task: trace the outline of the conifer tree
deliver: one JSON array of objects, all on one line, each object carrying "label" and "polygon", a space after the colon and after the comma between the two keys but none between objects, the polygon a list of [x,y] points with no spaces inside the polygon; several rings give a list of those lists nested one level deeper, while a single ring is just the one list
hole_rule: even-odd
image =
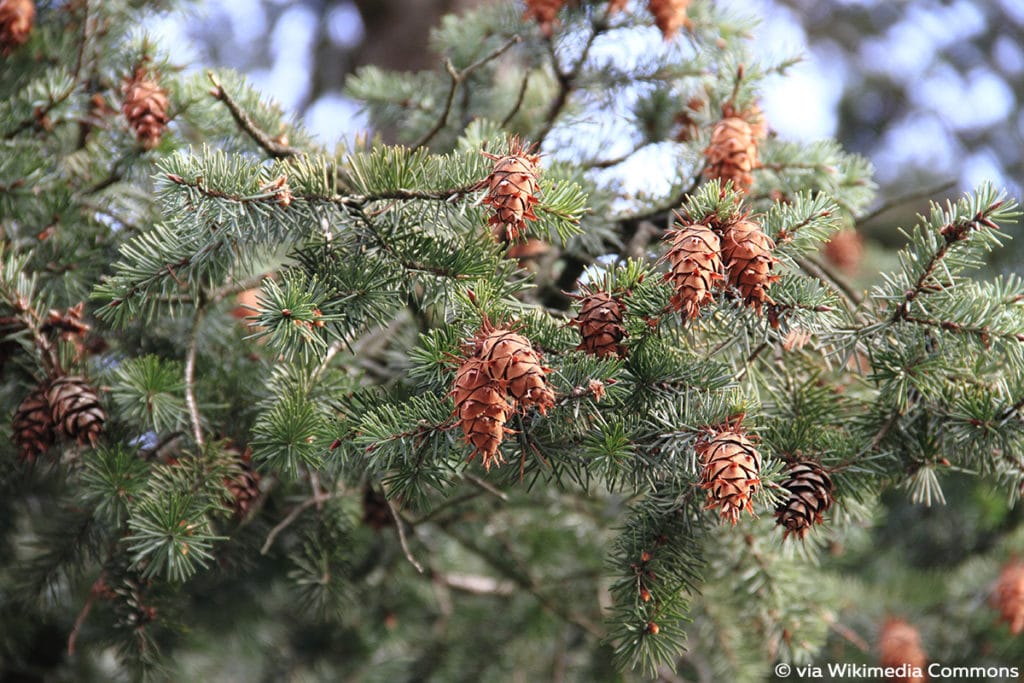
[{"label": "conifer tree", "polygon": [[[773,136],[757,102],[766,79],[792,64],[755,61],[747,49],[754,22],[706,0],[687,2],[501,2],[445,20],[430,33],[440,66],[416,75],[363,67],[347,85],[377,125],[401,131],[397,146],[370,137],[327,151],[235,73],[186,72],[134,30],[146,8],[131,0],[0,1],[0,355],[8,437],[0,451],[0,663],[4,677],[32,680],[170,679],[535,680],[766,680],[775,662],[808,663],[839,656],[876,662],[943,661],[1024,666],[1020,660],[1022,516],[1013,506],[1024,487],[1024,280],[984,271],[985,256],[1002,245],[1018,215],[1017,202],[988,184],[928,211],[911,227],[893,268],[860,292],[818,255],[824,245],[868,211],[874,191],[869,163],[829,141],[796,144]],[[952,527],[974,532],[963,556],[936,558]],[[888,558],[880,573],[850,580],[864,556]]]}]

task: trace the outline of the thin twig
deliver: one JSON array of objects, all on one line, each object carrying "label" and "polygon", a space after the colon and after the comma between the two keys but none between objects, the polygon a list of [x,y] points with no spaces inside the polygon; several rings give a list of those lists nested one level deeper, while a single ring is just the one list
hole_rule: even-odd
[{"label": "thin twig", "polygon": [[851,310],[859,308],[863,301],[863,297],[853,287],[821,261],[810,256],[795,258],[798,265],[809,274],[815,277],[827,286],[834,286],[846,300]]},{"label": "thin twig", "polygon": [[199,330],[206,312],[206,306],[204,301],[200,301],[193,316],[192,325],[188,340],[188,345],[184,370],[185,392],[185,402],[189,413],[194,439],[199,449],[203,447],[203,441],[201,421],[195,394],[194,382],[196,358],[198,350]]},{"label": "thin twig", "polygon": [[394,519],[399,539],[400,545],[406,558],[409,562],[420,574],[424,574],[424,568],[413,556],[409,547],[404,529],[404,521],[395,503],[389,498],[385,496],[388,507]]},{"label": "thin twig", "polygon": [[496,488],[488,482],[473,474],[469,473],[466,473],[462,476],[467,480],[484,491],[496,497],[504,502],[508,502],[508,497],[506,493]]},{"label": "thin twig", "polygon": [[210,94],[225,104],[238,126],[256,142],[263,149],[274,158],[286,158],[304,155],[302,151],[283,144],[273,139],[265,132],[259,129],[253,120],[229,94],[224,89],[220,80],[211,70],[206,74],[214,86],[214,90]]},{"label": "thin twig", "polygon": [[456,92],[470,74],[478,68],[495,59],[512,47],[523,40],[519,35],[515,34],[507,41],[496,49],[460,70],[456,70],[450,59],[445,59],[444,66],[451,79],[444,106],[438,119],[432,127],[413,145],[414,150],[423,147],[429,143],[447,124]]},{"label": "thin twig", "polygon": [[559,89],[547,111],[542,129],[535,138],[535,143],[539,148],[554,127],[556,120],[566,105],[570,95],[575,89],[575,83],[581,72],[596,38],[607,30],[611,3],[600,20],[592,24],[592,30],[580,54],[579,58],[570,71],[564,72],[559,64],[552,40],[548,37],[547,42],[552,64],[559,85]]},{"label": "thin twig", "polygon": [[260,550],[261,555],[266,555],[273,545],[278,535],[289,526],[307,509],[315,505],[319,505],[333,498],[338,497],[341,493],[332,493],[330,494],[318,493],[304,500],[289,512],[268,534]]},{"label": "thin twig", "polygon": [[887,200],[870,212],[858,218],[857,223],[858,226],[868,222],[892,209],[904,204],[930,198],[934,195],[949,189],[955,186],[956,180],[950,179],[939,185],[923,190],[916,191]]},{"label": "thin twig", "polygon": [[74,656],[78,636],[91,610],[100,591],[103,587],[105,582],[105,572],[101,572],[93,584],[85,603],[76,618],[72,629],[68,637],[67,644],[67,653],[69,657]]},{"label": "thin twig", "polygon": [[522,105],[532,71],[527,70],[521,83],[516,100],[511,110],[503,119],[499,125],[503,129],[505,128],[519,111]]}]

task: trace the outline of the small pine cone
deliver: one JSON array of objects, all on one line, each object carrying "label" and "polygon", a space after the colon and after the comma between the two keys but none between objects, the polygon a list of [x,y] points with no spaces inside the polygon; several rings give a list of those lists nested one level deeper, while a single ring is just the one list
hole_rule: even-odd
[{"label": "small pine cone", "polygon": [[684,225],[678,224],[666,234],[665,239],[670,241],[672,245],[664,258],[669,263],[670,269],[664,276],[672,285],[675,290],[671,298],[671,305],[687,319],[698,318],[702,306],[713,301],[712,290],[725,278],[722,274],[721,243],[716,233],[707,226],[699,223]]},{"label": "small pine cone", "polygon": [[920,634],[916,628],[902,619],[889,618],[883,625],[879,638],[880,664],[885,668],[892,668],[905,672],[907,676],[898,676],[888,679],[896,683],[925,683],[927,679],[926,671],[928,660],[921,644]]},{"label": "small pine cone", "polygon": [[776,508],[776,522],[785,528],[784,539],[792,534],[801,539],[805,537],[811,526],[822,523],[822,514],[828,510],[832,504],[832,482],[826,470],[813,461],[796,462],[789,466],[786,473],[787,477],[781,485],[789,494]]},{"label": "small pine cone", "polygon": [[719,430],[711,430],[709,435],[697,442],[695,449],[702,467],[700,478],[702,488],[708,490],[708,509],[718,507],[722,517],[736,524],[743,509],[753,514],[752,495],[760,485],[761,456],[749,438],[742,433],[737,426],[725,426]]},{"label": "small pine cone", "polygon": [[21,403],[16,410],[12,423],[13,439],[20,451],[19,456],[21,460],[31,462],[38,456],[44,454],[54,444],[55,438],[50,407],[46,395],[46,386],[33,390]]},{"label": "small pine cone", "polygon": [[734,188],[740,192],[747,192],[753,184],[752,170],[759,166],[757,142],[750,124],[735,115],[721,120],[713,127],[710,144],[704,152],[708,165],[706,175],[711,179],[731,180]]},{"label": "small pine cone", "polygon": [[528,339],[512,331],[499,328],[490,329],[486,324],[481,333],[484,335],[478,345],[478,357],[485,363],[490,376],[500,387],[504,387],[512,398],[523,407],[536,406],[543,415],[554,405],[554,394],[544,375],[552,371],[542,365],[540,354],[533,349]]},{"label": "small pine cone", "polygon": [[666,41],[672,39],[682,27],[690,28],[692,24],[685,14],[690,0],[649,0],[648,8],[654,18],[656,24]]},{"label": "small pine cone", "polygon": [[844,229],[834,234],[829,242],[825,244],[823,251],[825,258],[831,263],[847,274],[856,273],[863,259],[864,250],[862,235],[854,229]]},{"label": "small pine cone", "polygon": [[62,376],[52,381],[47,391],[47,398],[50,405],[52,422],[58,435],[68,439],[75,439],[81,444],[96,445],[107,415],[101,406],[95,389],[81,376]]},{"label": "small pine cone", "polygon": [[227,449],[237,455],[238,470],[234,477],[224,478],[224,484],[231,495],[229,506],[235,513],[236,518],[241,519],[245,518],[260,495],[260,485],[261,475],[251,464],[251,448],[246,448],[242,452],[237,446],[229,445]]},{"label": "small pine cone", "polygon": [[620,11],[624,11],[628,3],[628,0],[609,0],[607,9],[609,16]]},{"label": "small pine cone", "polygon": [[32,0],[0,0],[0,55],[7,57],[16,48],[27,42],[32,29],[35,17],[35,7]]},{"label": "small pine cone", "polygon": [[523,20],[536,19],[544,36],[551,37],[554,26],[558,24],[557,14],[565,4],[565,0],[524,0],[527,8],[523,16]]},{"label": "small pine cone", "polygon": [[169,104],[167,91],[161,88],[153,78],[149,77],[144,68],[139,67],[131,78],[126,79],[122,87],[124,98],[122,110],[131,127],[135,131],[138,141],[148,150],[155,148],[168,121],[167,111]]},{"label": "small pine cone", "polygon": [[499,450],[501,442],[508,431],[505,426],[513,411],[507,400],[499,383],[492,379],[487,362],[475,357],[471,357],[463,360],[457,371],[452,393],[455,401],[455,414],[463,430],[466,442],[475,448],[469,458],[470,461],[480,453],[485,469],[489,469],[492,463],[497,464],[504,462]]},{"label": "small pine cone", "polygon": [[993,601],[1001,614],[1001,621],[1007,622],[1012,634],[1017,635],[1024,631],[1024,562],[1017,561],[1009,564],[1004,567],[997,582],[993,595]]},{"label": "small pine cone", "polygon": [[608,292],[591,290],[586,287],[582,287],[583,294],[580,298],[580,313],[570,324],[579,327],[582,340],[578,349],[599,357],[614,356],[622,359],[627,352],[621,341],[628,335],[623,323],[623,305],[620,300]]},{"label": "small pine cone", "polygon": [[775,304],[766,292],[772,283],[780,278],[770,272],[773,266],[779,260],[772,255],[775,244],[761,229],[759,225],[749,220],[741,220],[725,228],[722,244],[722,255],[728,275],[728,284],[737,289],[745,302],[760,314],[763,304]]},{"label": "small pine cone", "polygon": [[494,213],[489,220],[494,237],[499,241],[515,241],[526,232],[526,220],[538,220],[532,209],[539,202],[538,195],[539,155],[528,154],[528,147],[513,138],[509,155],[497,156],[483,151],[483,155],[496,162],[490,175],[480,185],[488,188],[488,193],[482,202],[493,207]]}]

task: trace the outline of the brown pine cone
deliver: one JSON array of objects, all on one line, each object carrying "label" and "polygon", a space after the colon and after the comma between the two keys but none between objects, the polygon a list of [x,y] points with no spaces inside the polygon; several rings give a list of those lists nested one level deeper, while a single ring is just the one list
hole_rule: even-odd
[{"label": "brown pine cone", "polygon": [[513,138],[509,155],[499,156],[485,152],[481,154],[496,162],[492,172],[480,185],[488,188],[488,193],[482,202],[494,208],[494,213],[489,220],[495,239],[499,241],[515,241],[526,233],[526,220],[538,220],[532,209],[538,202],[539,155],[529,154],[527,145]]},{"label": "brown pine cone", "polygon": [[776,522],[785,528],[784,539],[792,534],[801,539],[805,537],[810,527],[822,523],[822,515],[832,506],[832,482],[826,470],[813,461],[804,461],[789,465],[786,472],[787,477],[780,486],[789,494],[776,507]]},{"label": "brown pine cone", "polygon": [[540,27],[542,33],[548,38],[552,35],[554,26],[558,24],[557,14],[565,4],[565,0],[525,0],[527,8],[523,16],[523,20],[536,19]]},{"label": "brown pine cone", "polygon": [[95,389],[81,376],[61,376],[51,382],[46,395],[51,411],[51,419],[57,434],[65,438],[76,440],[81,444],[96,445],[107,415],[101,406]]},{"label": "brown pine cone", "polygon": [[33,462],[37,457],[47,452],[54,443],[55,436],[49,403],[46,396],[46,386],[41,386],[32,391],[21,403],[15,411],[12,425],[13,439],[19,450],[19,458],[23,461]]},{"label": "brown pine cone", "polygon": [[728,284],[738,290],[745,303],[761,313],[763,304],[775,304],[766,292],[772,284],[780,278],[770,272],[773,266],[779,260],[772,255],[775,244],[761,229],[759,225],[750,220],[740,220],[726,227],[722,241],[722,256],[728,276]]},{"label": "brown pine cone", "polygon": [[169,105],[167,91],[161,88],[153,77],[152,79],[143,67],[138,67],[131,78],[126,78],[122,88],[124,97],[122,111],[143,147],[148,150],[155,148],[159,142],[162,133],[168,122],[167,110]]},{"label": "brown pine cone", "polygon": [[903,619],[889,618],[883,625],[879,638],[880,664],[885,668],[899,669],[903,666],[908,675],[889,678],[895,683],[925,683],[927,679],[926,671],[928,662],[927,656],[922,648],[919,631]]},{"label": "brown pine cone", "polygon": [[534,350],[528,339],[510,330],[498,328],[489,328],[485,324],[478,346],[478,357],[485,363],[491,378],[507,391],[510,396],[523,407],[536,406],[543,415],[554,405],[554,393],[544,376],[552,370],[542,365],[540,354]]},{"label": "brown pine cone", "polygon": [[833,235],[828,243],[823,247],[823,253],[826,259],[845,273],[850,274],[856,273],[863,259],[864,252],[863,239],[859,232],[852,228],[841,230]]},{"label": "brown pine cone", "polygon": [[504,427],[514,411],[505,398],[503,388],[491,376],[489,369],[490,364],[477,357],[471,357],[463,360],[458,368],[452,392],[455,402],[455,414],[463,430],[465,441],[474,448],[469,458],[470,462],[480,453],[485,469],[489,469],[492,464],[500,464],[504,462],[499,449],[504,436],[510,431]]},{"label": "brown pine cone", "polygon": [[624,307],[620,300],[608,292],[594,291],[585,286],[580,289],[584,293],[577,297],[580,301],[580,313],[570,324],[579,328],[582,340],[577,348],[595,356],[602,357],[614,356],[620,358],[626,357],[627,350],[620,342],[628,335],[623,323]]},{"label": "brown pine cone", "polygon": [[252,450],[248,447],[243,450],[232,444],[227,446],[226,450],[236,455],[238,468],[237,472],[234,476],[225,478],[223,483],[231,495],[229,506],[234,512],[236,518],[244,520],[261,494],[260,485],[261,475],[252,465],[251,458]]},{"label": "brown pine cone", "polygon": [[722,118],[713,128],[710,143],[704,152],[708,165],[706,172],[707,177],[724,181],[731,180],[734,188],[741,193],[748,192],[753,183],[752,169],[759,167],[757,144],[752,127],[743,119],[736,116]]},{"label": "brown pine cone", "polygon": [[1024,631],[1024,562],[1017,561],[1007,564],[1003,569],[999,577],[993,595],[993,600],[1000,613],[1000,619],[1008,624],[1012,634],[1017,635]]},{"label": "brown pine cone", "polygon": [[0,55],[7,56],[15,49],[28,41],[33,25],[35,17],[35,7],[32,0],[0,0]]},{"label": "brown pine cone", "polygon": [[692,24],[688,18],[686,12],[690,0],[649,0],[648,8],[654,18],[656,25],[662,33],[665,40],[669,40],[675,36],[681,27],[691,28]]},{"label": "brown pine cone", "polygon": [[674,228],[667,232],[664,238],[672,244],[664,259],[668,262],[670,268],[664,277],[675,290],[671,298],[671,304],[675,310],[681,313],[684,319],[692,319],[699,316],[701,307],[714,301],[712,291],[723,281],[720,239],[712,229],[700,223],[682,224],[677,222]]},{"label": "brown pine cone", "polygon": [[761,484],[759,477],[762,458],[750,439],[740,431],[738,425],[709,430],[708,434],[697,442],[695,449],[702,468],[700,475],[701,488],[708,490],[706,509],[719,508],[722,517],[736,524],[743,509],[753,514],[752,496]]}]

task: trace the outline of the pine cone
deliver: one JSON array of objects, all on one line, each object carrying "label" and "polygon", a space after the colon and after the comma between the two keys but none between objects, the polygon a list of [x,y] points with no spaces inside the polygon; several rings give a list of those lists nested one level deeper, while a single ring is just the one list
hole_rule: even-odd
[{"label": "pine cone", "polygon": [[648,8],[654,18],[656,24],[662,33],[665,40],[669,40],[675,36],[681,27],[691,28],[692,24],[686,15],[686,10],[690,0],[649,0]]},{"label": "pine cone", "polygon": [[244,451],[232,444],[225,449],[237,455],[238,472],[235,476],[224,479],[224,484],[232,497],[229,507],[233,510],[236,518],[244,520],[261,493],[260,486],[261,474],[252,466],[251,459],[252,449],[247,447]]},{"label": "pine cone", "polygon": [[751,171],[759,166],[757,145],[752,128],[744,119],[732,115],[721,120],[713,127],[710,144],[704,151],[708,164],[706,175],[711,179],[731,180],[735,189],[741,193],[749,190],[753,182]]},{"label": "pine cone", "polygon": [[609,15],[625,10],[629,0],[609,0],[607,10]]},{"label": "pine cone", "polygon": [[499,241],[515,241],[526,232],[526,220],[538,220],[532,209],[538,202],[539,155],[528,154],[527,146],[513,138],[509,155],[498,156],[482,151],[484,156],[495,161],[492,173],[480,185],[488,188],[488,194],[482,202],[494,207],[494,214],[489,220],[494,237]]},{"label": "pine cone", "polygon": [[553,27],[558,24],[557,14],[565,4],[565,0],[525,0],[527,8],[523,16],[523,20],[536,19],[544,36],[549,37],[552,35]]},{"label": "pine cone", "polygon": [[1017,561],[1009,564],[1004,567],[999,577],[992,597],[1001,614],[1001,621],[1007,622],[1012,634],[1017,635],[1024,631],[1024,562]]},{"label": "pine cone", "polygon": [[851,274],[857,271],[863,259],[864,248],[861,234],[854,229],[844,229],[834,234],[822,250],[826,259],[845,273]]},{"label": "pine cone", "polygon": [[719,430],[710,430],[708,435],[697,442],[695,449],[702,466],[700,478],[702,488],[708,491],[708,509],[718,507],[722,517],[734,524],[739,520],[741,511],[745,510],[753,514],[752,495],[760,485],[761,456],[752,443],[736,426],[726,426]]},{"label": "pine cone", "polygon": [[621,342],[627,335],[623,322],[624,309],[620,300],[608,292],[591,290],[585,286],[582,287],[583,295],[578,297],[581,301],[579,314],[570,324],[579,327],[582,340],[578,349],[599,357],[615,356],[619,358],[625,357],[627,352]]},{"label": "pine cone", "polygon": [[81,444],[95,445],[103,428],[106,418],[106,414],[101,406],[96,392],[82,376],[63,376],[53,379],[46,393],[51,411],[51,420],[58,435],[68,439],[75,439]]},{"label": "pine cone", "polygon": [[791,464],[786,471],[787,477],[781,485],[788,493],[788,497],[777,505],[776,512],[777,523],[785,527],[784,539],[792,534],[801,539],[805,537],[811,526],[822,523],[822,514],[829,509],[833,501],[831,480],[826,470],[813,461],[805,461]]},{"label": "pine cone", "polygon": [[466,442],[474,447],[469,460],[480,454],[485,468],[489,470],[491,463],[501,465],[504,461],[499,450],[501,442],[508,431],[504,426],[514,411],[506,399],[500,383],[491,378],[489,363],[477,357],[470,357],[463,360],[457,371],[452,393],[455,401],[455,414],[463,430]]},{"label": "pine cone", "polygon": [[919,631],[903,619],[890,618],[884,623],[879,638],[880,663],[882,667],[898,669],[903,666],[909,675],[889,678],[896,683],[925,683],[927,679],[926,671],[928,662],[927,657],[921,646]]},{"label": "pine cone", "polygon": [[493,328],[486,325],[481,331],[482,337],[477,346],[479,358],[484,362],[490,377],[523,407],[534,406],[544,415],[554,404],[554,394],[545,377],[551,370],[542,365],[540,354],[533,349],[529,341],[521,335],[506,329]]},{"label": "pine cone", "polygon": [[684,225],[677,223],[676,227],[666,232],[665,239],[671,241],[671,247],[664,258],[671,267],[664,277],[675,289],[670,304],[688,320],[698,317],[702,306],[713,301],[712,290],[723,280],[720,239],[710,227],[698,223]]},{"label": "pine cone", "polygon": [[772,254],[775,244],[761,229],[756,223],[746,220],[741,220],[728,226],[725,230],[722,242],[722,256],[728,275],[728,284],[738,290],[745,302],[760,314],[764,303],[775,304],[766,291],[780,277],[770,273],[771,269],[778,260]]},{"label": "pine cone", "polygon": [[138,67],[131,78],[126,79],[122,87],[124,98],[122,110],[131,127],[136,133],[138,141],[148,150],[155,148],[168,121],[167,111],[169,104],[166,90],[162,89],[154,79],[150,78],[143,67]]},{"label": "pine cone", "polygon": [[21,460],[31,462],[37,457],[47,452],[55,441],[55,437],[50,408],[46,395],[46,386],[41,386],[32,391],[21,403],[15,411],[12,425],[13,439],[20,452],[19,456]]},{"label": "pine cone", "polygon": [[32,0],[0,0],[0,55],[7,57],[15,49],[28,41],[33,25],[35,17],[35,7]]}]

